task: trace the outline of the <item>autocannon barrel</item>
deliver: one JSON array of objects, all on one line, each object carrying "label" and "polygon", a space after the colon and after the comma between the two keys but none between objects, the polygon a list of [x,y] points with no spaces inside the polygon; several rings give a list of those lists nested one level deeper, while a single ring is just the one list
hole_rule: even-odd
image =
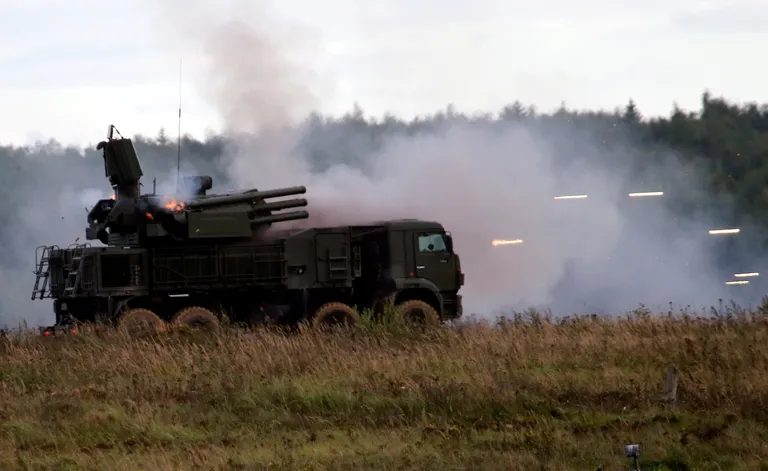
[{"label": "autocannon barrel", "polygon": [[186,207],[190,209],[200,209],[226,205],[230,204],[247,203],[260,199],[288,196],[302,194],[306,192],[306,187],[302,186],[296,186],[263,191],[251,190],[245,192],[229,195],[214,196],[196,201],[189,202]]}]

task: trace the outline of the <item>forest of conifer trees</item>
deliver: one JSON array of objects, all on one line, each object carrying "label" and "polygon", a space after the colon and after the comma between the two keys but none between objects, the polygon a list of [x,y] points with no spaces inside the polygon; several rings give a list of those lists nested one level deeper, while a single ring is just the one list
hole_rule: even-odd
[{"label": "forest of conifer trees", "polygon": [[[724,98],[714,98],[707,92],[702,95],[700,110],[684,111],[674,106],[670,116],[644,119],[632,99],[624,108],[611,111],[573,111],[564,107],[552,114],[537,113],[535,107],[516,102],[506,106],[498,114],[484,113],[470,115],[457,112],[451,106],[432,115],[408,121],[389,116],[380,119],[366,118],[359,107],[339,119],[313,115],[304,123],[305,131],[299,144],[318,170],[334,164],[364,165],[365,156],[376,150],[387,137],[436,132],[447,123],[467,123],[477,126],[500,126],[507,122],[533,122],[542,127],[565,133],[588,129],[609,152],[615,142],[632,142],[632,153],[614,154],[625,161],[603,161],[601,166],[633,166],[637,173],[656,164],[658,154],[672,151],[683,165],[696,169],[704,178],[705,186],[699,194],[677,195],[675,203],[683,214],[694,208],[710,207],[726,200],[738,208],[737,219],[727,224],[743,224],[746,220],[763,226],[768,214],[768,104],[735,104]],[[4,203],[13,206],[15,188],[34,180],[38,166],[53,165],[70,167],[79,174],[99,179],[100,157],[93,146],[86,149],[82,159],[81,149],[62,148],[52,136],[52,141],[25,148],[0,145],[4,171],[0,173]],[[176,139],[160,129],[157,137],[135,136],[137,149],[150,173],[168,174],[175,164]],[[226,144],[223,137],[200,140],[186,136],[182,141],[183,158],[200,171],[213,174],[219,182],[227,178],[215,164]],[[561,149],[564,158],[579,154],[571,149]]]},{"label": "forest of conifer trees", "polygon": [[[706,217],[725,227],[748,228],[749,238],[734,238],[720,245],[718,259],[730,269],[739,265],[733,258],[768,248],[768,122],[768,104],[734,103],[704,92],[699,110],[684,111],[671,104],[673,110],[667,117],[645,118],[632,99],[623,107],[610,111],[573,111],[565,106],[553,113],[545,114],[520,102],[514,102],[496,113],[463,114],[450,106],[435,114],[408,121],[393,117],[367,118],[359,107],[343,116],[334,118],[313,114],[302,123],[294,149],[305,155],[316,173],[340,164],[365,170],[368,157],[391,140],[427,135],[439,136],[453,125],[501,131],[511,124],[529,126],[540,134],[561,136],[550,150],[564,164],[579,160],[610,170],[636,185],[626,191],[660,190],[666,192],[663,202],[681,221]],[[95,143],[103,137],[95,133],[92,146],[84,150],[63,147],[54,140],[28,147],[0,146],[4,170],[0,174],[2,201],[0,241],[20,248],[18,227],[31,217],[18,212],[30,195],[28,188],[44,188],[47,195],[63,194],[84,187],[106,187],[100,155],[95,149]],[[219,161],[229,142],[222,135],[199,140],[186,135],[180,142],[185,165],[214,178],[214,191],[226,186],[229,178]],[[157,176],[159,180],[173,173],[176,163],[176,139],[160,129],[157,136],[136,136],[134,140],[147,179]],[[5,253],[0,256],[0,265],[29,263],[30,253]],[[61,219],[68,218],[84,221],[84,214],[61,214]],[[48,234],[37,232],[39,243],[47,243]],[[57,215],[57,209],[52,208],[46,217]],[[680,184],[685,179],[695,180],[695,184]],[[51,221],[51,234],[57,232]]]}]

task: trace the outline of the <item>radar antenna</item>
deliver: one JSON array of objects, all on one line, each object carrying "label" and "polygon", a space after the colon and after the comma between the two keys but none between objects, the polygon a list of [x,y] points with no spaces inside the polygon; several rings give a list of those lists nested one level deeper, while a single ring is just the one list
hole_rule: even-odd
[{"label": "radar antenna", "polygon": [[181,121],[182,99],[182,59],[180,56],[179,63],[179,78],[178,91],[179,95],[178,118],[177,143],[177,164],[176,187],[176,191],[178,194],[180,187],[180,171],[181,149]]}]

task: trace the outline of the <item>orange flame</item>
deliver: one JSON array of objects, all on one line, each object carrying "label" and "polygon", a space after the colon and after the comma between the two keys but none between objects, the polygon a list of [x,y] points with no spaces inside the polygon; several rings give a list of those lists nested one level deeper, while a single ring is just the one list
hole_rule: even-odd
[{"label": "orange flame", "polygon": [[166,204],[165,207],[169,210],[176,212],[178,212],[183,210],[185,206],[185,202],[174,200],[172,200]]},{"label": "orange flame", "polygon": [[148,212],[146,212],[145,215],[148,218],[146,219],[154,220],[154,218],[152,214]]},{"label": "orange flame", "polygon": [[[174,199],[165,204],[165,208],[171,211],[176,212],[180,212],[185,208],[186,204],[182,201],[178,201]],[[114,194],[109,198],[112,200],[116,200],[116,194],[112,193]],[[154,219],[150,213],[145,213],[149,219]]]}]

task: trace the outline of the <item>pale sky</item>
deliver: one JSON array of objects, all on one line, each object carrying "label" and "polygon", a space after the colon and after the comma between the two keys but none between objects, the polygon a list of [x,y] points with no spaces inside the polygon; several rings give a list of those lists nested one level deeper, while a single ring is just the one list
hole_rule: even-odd
[{"label": "pale sky", "polygon": [[[563,101],[572,108],[611,108],[625,104],[631,96],[645,115],[668,114],[674,102],[687,109],[697,108],[704,88],[733,100],[768,102],[768,65],[763,57],[768,45],[768,3],[764,0],[578,0],[389,0],[380,3],[355,0],[282,0],[275,4],[286,20],[302,23],[311,36],[311,55],[316,79],[305,78],[316,94],[319,111],[340,115],[358,101],[367,114],[380,115],[386,112],[406,117],[433,112],[452,103],[461,111],[495,111],[516,100],[550,111]],[[160,8],[172,4],[169,0],[126,0],[110,3],[104,0],[1,0],[0,13],[0,144],[21,144],[53,137],[64,143],[84,145],[102,140],[108,124],[114,124],[125,134],[156,134],[161,125],[175,135],[179,90],[179,57],[183,57],[183,131],[198,136],[222,126],[221,111],[201,94],[207,77],[197,67],[204,56],[200,41],[181,42],[180,22],[165,21],[171,17],[197,14],[196,24],[212,19],[210,12],[188,12],[206,1],[177,1],[178,10]],[[250,22],[246,6],[254,1],[239,0],[237,18]],[[235,1],[213,0],[207,3],[218,12]]]}]

